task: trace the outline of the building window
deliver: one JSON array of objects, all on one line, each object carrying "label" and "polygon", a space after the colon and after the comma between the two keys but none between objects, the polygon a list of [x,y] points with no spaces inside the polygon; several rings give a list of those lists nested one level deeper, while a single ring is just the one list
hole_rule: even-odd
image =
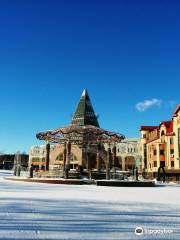
[{"label": "building window", "polygon": [[174,144],[173,137],[171,137],[170,140],[170,144]]},{"label": "building window", "polygon": [[164,150],[161,149],[160,151],[160,155],[164,155],[164,153],[165,155]]},{"label": "building window", "polygon": [[158,150],[154,149],[153,154],[156,155],[157,155],[157,151]]},{"label": "building window", "polygon": [[173,169],[174,165],[174,161],[171,161],[171,166]]},{"label": "building window", "polygon": [[146,138],[146,134],[143,134],[143,138]]},{"label": "building window", "polygon": [[160,161],[160,165],[161,167],[165,167],[165,161]]},{"label": "building window", "polygon": [[180,128],[178,128],[178,144],[179,156],[180,158]]},{"label": "building window", "polygon": [[164,130],[161,132],[161,136],[164,136],[165,135]]},{"label": "building window", "polygon": [[170,154],[174,154],[174,149],[170,149]]},{"label": "building window", "polygon": [[35,158],[32,158],[32,162],[41,162],[41,158],[37,157],[33,157]]},{"label": "building window", "polygon": [[154,161],[154,167],[157,167],[157,161]]},{"label": "building window", "polygon": [[161,133],[161,142],[165,142],[165,134],[164,129]]},{"label": "building window", "polygon": [[62,161],[63,159],[63,153],[61,153],[56,157],[56,161]]},{"label": "building window", "polygon": [[147,148],[146,144],[143,145],[144,151],[144,167],[147,168]]}]

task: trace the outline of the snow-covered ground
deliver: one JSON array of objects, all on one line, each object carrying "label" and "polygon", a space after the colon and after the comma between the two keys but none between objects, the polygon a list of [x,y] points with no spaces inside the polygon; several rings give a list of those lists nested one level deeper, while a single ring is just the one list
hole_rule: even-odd
[{"label": "snow-covered ground", "polygon": [[[18,182],[3,179],[9,172],[0,171],[0,239],[26,239],[30,240],[39,239],[58,239],[97,240],[144,239],[174,239],[180,240],[180,185],[173,185],[150,188],[123,188],[103,187],[91,185],[76,186]],[[136,235],[134,232],[136,227],[142,227],[144,231],[144,235]]]}]

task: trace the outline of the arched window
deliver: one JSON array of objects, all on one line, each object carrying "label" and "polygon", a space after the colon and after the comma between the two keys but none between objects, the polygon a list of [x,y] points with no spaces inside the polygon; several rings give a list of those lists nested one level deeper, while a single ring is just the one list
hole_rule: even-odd
[{"label": "arched window", "polygon": [[164,130],[162,131],[161,132],[161,136],[164,136],[165,134]]},{"label": "arched window", "polygon": [[62,161],[63,159],[63,153],[60,153],[56,158],[57,161]]},{"label": "arched window", "polygon": [[164,142],[165,142],[165,133],[163,129],[161,132],[161,141]]}]

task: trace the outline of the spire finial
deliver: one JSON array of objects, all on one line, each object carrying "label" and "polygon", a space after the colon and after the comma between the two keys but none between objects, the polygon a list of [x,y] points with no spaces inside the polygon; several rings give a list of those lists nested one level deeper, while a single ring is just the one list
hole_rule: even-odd
[{"label": "spire finial", "polygon": [[87,89],[84,89],[82,93],[82,96],[86,96],[87,94]]}]

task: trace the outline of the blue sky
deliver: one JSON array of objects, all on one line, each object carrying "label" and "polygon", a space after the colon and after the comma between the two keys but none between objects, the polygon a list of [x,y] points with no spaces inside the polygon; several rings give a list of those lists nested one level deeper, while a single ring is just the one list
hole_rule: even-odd
[{"label": "blue sky", "polygon": [[87,88],[96,112],[100,115],[99,120],[101,127],[122,133],[128,137],[134,137],[139,136],[139,125],[150,125],[157,124],[161,121],[169,119],[177,103],[180,103],[179,95],[180,81],[180,5],[180,1],[154,0],[141,1],[137,0],[89,0],[85,1],[81,0],[30,0],[1,0],[0,5],[0,102],[1,115],[0,124],[0,151],[6,152],[27,151],[31,145],[43,143],[35,139],[36,132],[52,129],[69,124],[70,120],[83,89]]}]

